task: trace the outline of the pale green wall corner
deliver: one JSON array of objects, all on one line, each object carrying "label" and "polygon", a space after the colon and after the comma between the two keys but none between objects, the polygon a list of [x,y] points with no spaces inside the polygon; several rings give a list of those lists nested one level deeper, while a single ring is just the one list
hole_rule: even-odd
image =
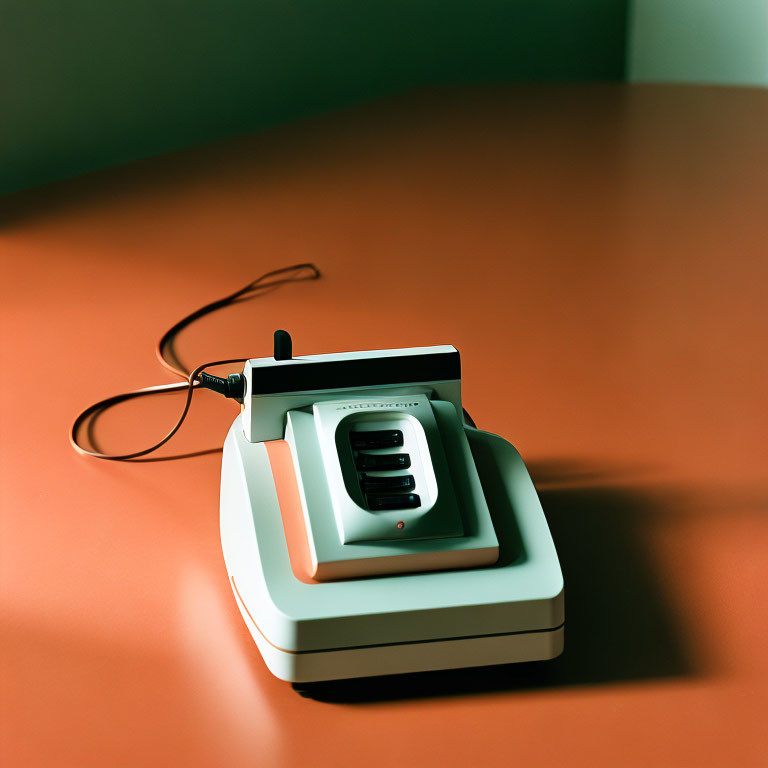
[{"label": "pale green wall corner", "polygon": [[684,82],[768,87],[768,0],[633,0],[629,8],[628,65],[628,79],[637,82]]}]

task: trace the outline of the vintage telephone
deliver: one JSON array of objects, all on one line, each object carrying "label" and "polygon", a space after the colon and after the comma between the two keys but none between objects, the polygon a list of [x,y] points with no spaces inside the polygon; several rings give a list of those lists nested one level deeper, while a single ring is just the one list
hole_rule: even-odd
[{"label": "vintage telephone", "polygon": [[[273,357],[244,360],[243,372],[222,379],[202,373],[203,365],[188,375],[188,401],[179,423],[158,445],[168,440],[184,419],[194,385],[215,389],[243,404],[226,437],[223,450],[220,504],[221,541],[230,584],[240,611],[271,673],[286,681],[304,682],[549,659],[562,652],[564,625],[563,580],[555,548],[535,489],[517,451],[501,437],[476,429],[462,409],[459,353],[452,345],[293,357],[290,335],[277,331]],[[82,418],[106,400],[83,413],[73,425],[72,442],[82,453],[113,458],[81,447],[76,437]]]}]

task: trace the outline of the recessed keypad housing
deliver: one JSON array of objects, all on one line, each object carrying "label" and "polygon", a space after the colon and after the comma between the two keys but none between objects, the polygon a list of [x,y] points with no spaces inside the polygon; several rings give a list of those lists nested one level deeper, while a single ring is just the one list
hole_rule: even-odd
[{"label": "recessed keypad housing", "polygon": [[463,535],[463,527],[435,417],[428,399],[424,394],[405,398],[376,398],[370,400],[316,403],[313,407],[315,425],[339,536],[342,543],[408,539],[428,539]]}]

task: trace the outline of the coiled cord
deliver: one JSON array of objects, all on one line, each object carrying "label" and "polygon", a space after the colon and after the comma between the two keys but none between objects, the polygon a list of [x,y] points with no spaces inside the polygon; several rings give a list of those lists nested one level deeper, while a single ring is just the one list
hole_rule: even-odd
[{"label": "coiled cord", "polygon": [[[284,284],[317,279],[321,276],[318,269],[313,263],[302,263],[267,272],[234,293],[205,305],[181,319],[162,335],[156,346],[156,355],[162,366],[185,381],[141,388],[106,398],[84,409],[76,418],[71,426],[69,438],[72,446],[78,453],[95,458],[119,461],[139,458],[155,451],[170,440],[180,428],[188,413],[194,391],[202,386],[234,399],[242,399],[242,390],[236,374],[225,379],[204,373],[205,369],[220,365],[246,362],[250,358],[239,358],[207,362],[188,372],[178,362],[168,358],[167,353],[176,335],[182,330],[201,317]],[[79,440],[80,431],[88,419],[120,403],[143,396],[186,391],[186,398],[181,414],[173,427],[161,440],[147,448],[129,453],[119,454],[108,454],[84,447]]]}]

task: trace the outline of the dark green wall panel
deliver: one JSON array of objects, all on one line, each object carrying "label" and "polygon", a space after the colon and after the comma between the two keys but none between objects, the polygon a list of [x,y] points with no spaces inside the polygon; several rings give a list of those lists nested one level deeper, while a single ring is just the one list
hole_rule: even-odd
[{"label": "dark green wall panel", "polygon": [[1,193],[256,129],[419,85],[517,80],[621,79],[624,75],[626,2],[592,0],[439,2],[418,0],[359,1],[261,0],[245,1],[109,0],[4,0],[0,5]]}]

